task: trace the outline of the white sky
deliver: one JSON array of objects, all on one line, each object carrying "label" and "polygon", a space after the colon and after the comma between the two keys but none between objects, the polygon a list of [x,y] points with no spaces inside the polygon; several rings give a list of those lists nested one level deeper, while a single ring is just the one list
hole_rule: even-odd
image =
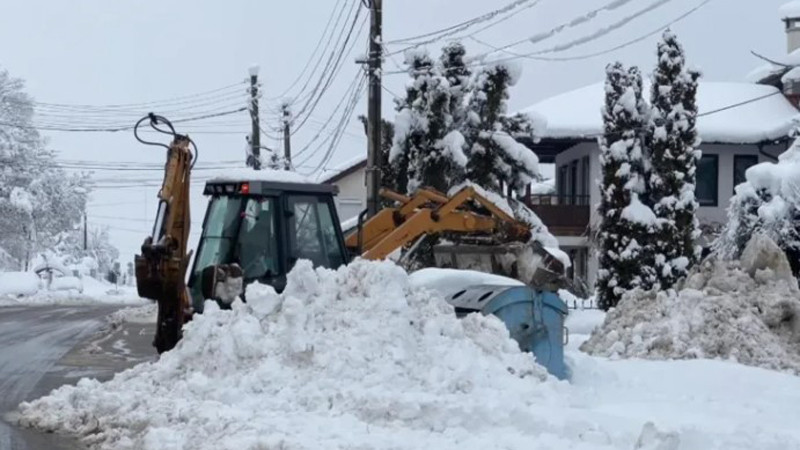
[{"label": "white sky", "polygon": [[[0,18],[0,66],[26,80],[29,93],[40,103],[97,104],[141,103],[204,92],[246,79],[248,66],[258,63],[266,97],[277,95],[293,82],[309,57],[334,6],[335,0],[280,1],[132,0],[5,0]],[[776,10],[785,0],[714,0],[672,28],[687,49],[689,61],[703,70],[706,80],[739,81],[760,62],[750,54],[751,49],[774,57],[785,53],[786,39]],[[655,36],[609,55],[569,62],[543,62],[521,59],[525,71],[510,100],[511,109],[523,108],[549,96],[601,80],[605,63],[618,59],[649,72],[655,63]],[[124,261],[129,261],[152,225],[157,189],[153,187],[131,187],[123,189],[99,189],[92,194],[89,212],[90,225],[108,225]],[[443,28],[505,5],[511,0],[384,0],[384,42]],[[163,151],[137,143],[130,132],[103,134],[49,132],[50,145],[61,153],[59,158],[73,160],[163,162]],[[475,36],[500,47],[547,30],[611,0],[544,0],[500,25]],[[218,120],[219,126],[186,126],[201,150],[200,163],[244,159],[244,135],[250,124],[245,113]],[[600,39],[552,56],[574,56],[614,47],[661,26],[702,2],[698,0],[673,0]],[[293,148],[301,148],[328,118],[359,68],[352,62],[353,54],[304,129],[293,138]],[[525,53],[547,48],[590,33],[656,0],[633,0],[628,6],[577,28],[536,44],[521,44],[513,50]],[[366,152],[362,126],[353,119],[328,168]],[[161,172],[95,172],[98,180],[159,180]],[[193,196],[193,237],[199,232],[205,207],[197,186]],[[394,93],[402,93],[405,75],[386,76],[384,85]],[[277,123],[277,100],[261,102],[268,121]],[[384,115],[393,118],[391,96],[384,94]],[[193,134],[197,130],[243,131],[242,134]],[[473,54],[487,49],[469,40],[465,44]],[[356,50],[362,54],[367,41],[362,33]],[[355,114],[365,114],[366,102],[362,99]],[[388,59],[385,70],[395,70],[394,61]],[[437,57],[440,43],[430,47]],[[311,167],[324,149],[307,163]]]}]

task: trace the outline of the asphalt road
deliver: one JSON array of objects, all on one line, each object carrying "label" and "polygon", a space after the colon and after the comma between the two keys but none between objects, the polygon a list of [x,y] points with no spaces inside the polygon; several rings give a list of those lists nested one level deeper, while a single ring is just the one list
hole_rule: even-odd
[{"label": "asphalt road", "polygon": [[[115,373],[144,360],[153,358],[155,353],[150,344],[152,337],[151,324],[127,324],[118,328],[110,328],[105,318],[120,307],[112,306],[14,306],[0,308],[0,416],[5,417],[16,409],[19,403],[37,398],[64,384],[73,384],[84,376],[107,380]],[[0,450],[76,450],[85,448],[76,441],[67,437],[19,428],[0,420]]]}]

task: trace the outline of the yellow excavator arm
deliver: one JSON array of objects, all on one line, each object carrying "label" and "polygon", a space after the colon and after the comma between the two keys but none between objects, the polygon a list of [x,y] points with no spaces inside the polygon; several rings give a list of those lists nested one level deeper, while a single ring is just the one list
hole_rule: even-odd
[{"label": "yellow excavator arm", "polygon": [[[411,198],[389,190],[382,190],[380,195],[396,202],[396,206],[383,209],[346,237],[345,244],[350,250],[361,254],[363,258],[373,260],[383,259],[396,250],[427,234],[443,232],[472,233],[490,234],[496,236],[501,235],[513,241],[527,242],[530,237],[530,230],[527,225],[516,220],[472,187],[467,186],[450,197],[433,189],[419,189]],[[477,212],[476,206],[484,209],[489,213]]]},{"label": "yellow excavator arm", "polygon": [[[169,146],[141,140],[136,132],[137,139],[146,144],[167,147],[167,158],[163,183],[158,195],[159,205],[152,235],[146,238],[141,248],[141,255],[135,255],[135,267],[138,293],[142,297],[154,300],[158,303],[158,319],[154,344],[159,353],[170,350],[177,344],[185,318],[189,314],[190,303],[185,283],[185,275],[191,254],[188,250],[188,242],[190,227],[189,191],[193,156],[190,147],[194,143],[186,136],[177,134],[166,119],[152,114],[138,122],[135,131],[145,119],[149,119],[151,127],[163,133],[172,134],[173,140]],[[170,131],[161,130],[157,125],[166,125]]]}]

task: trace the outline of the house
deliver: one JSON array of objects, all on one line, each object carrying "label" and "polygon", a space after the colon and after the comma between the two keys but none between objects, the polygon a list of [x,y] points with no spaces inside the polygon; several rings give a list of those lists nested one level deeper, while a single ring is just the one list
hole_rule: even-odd
[{"label": "house", "polygon": [[340,221],[345,222],[358,216],[359,213],[366,208],[366,187],[365,183],[366,155],[346,161],[334,168],[323,171],[318,180],[321,183],[332,184],[338,187],[339,191],[338,195],[334,197],[339,218]]},{"label": "house", "polygon": [[[800,70],[782,66],[760,69],[754,73],[757,82],[724,82],[700,81],[697,94],[698,112],[697,128],[701,141],[702,157],[697,166],[696,198],[700,206],[697,215],[705,234],[700,243],[705,245],[727,220],[727,209],[735,186],[744,181],[745,170],[758,163],[777,160],[777,156],[788,148],[790,141],[789,135],[798,117],[799,84],[789,80],[793,71],[800,75]],[[556,194],[549,196],[528,195],[528,203],[558,239],[561,247],[573,258],[573,277],[590,287],[594,285],[598,266],[598,258],[591,238],[599,220],[597,210],[600,200],[599,138],[603,130],[601,111],[604,100],[604,83],[598,83],[547,99],[522,111],[542,115],[548,124],[539,143],[525,142],[544,163],[550,162],[556,165]],[[793,64],[800,64],[800,6],[795,16],[786,18],[790,58],[797,59]],[[645,82],[645,92],[649,92],[649,83]]]}]

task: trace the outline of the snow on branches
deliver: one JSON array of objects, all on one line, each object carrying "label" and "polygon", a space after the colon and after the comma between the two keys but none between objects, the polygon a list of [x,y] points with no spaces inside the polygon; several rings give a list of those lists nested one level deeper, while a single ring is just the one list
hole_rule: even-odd
[{"label": "snow on branches", "polygon": [[699,234],[699,226],[695,213],[699,205],[695,198],[696,166],[700,156],[698,135],[696,129],[697,106],[696,95],[699,73],[686,68],[684,51],[673,32],[666,30],[658,47],[658,63],[652,77],[651,100],[652,114],[648,129],[648,144],[652,169],[648,180],[650,201],[659,220],[654,244],[656,253],[657,271],[661,287],[670,287],[687,273],[688,267],[698,261],[700,248],[695,244]]},{"label": "snow on branches", "polygon": [[445,45],[438,61],[432,60],[426,51],[417,49],[407,52],[406,58],[410,79],[406,89],[406,97],[398,102],[394,143],[390,153],[390,164],[400,167],[394,188],[402,192],[412,192],[420,187],[429,186],[444,192],[467,179],[493,192],[502,193],[506,186],[520,192],[530,183],[539,179],[537,156],[517,140],[521,138],[535,139],[534,122],[524,115],[507,116],[508,90],[519,80],[520,67],[506,62],[487,63],[473,74],[465,62],[465,49],[459,42]]},{"label": "snow on branches", "polygon": [[600,268],[597,283],[599,305],[605,309],[616,306],[624,293],[635,288],[649,289],[655,282],[654,254],[650,244],[650,238],[656,219],[651,209],[640,201],[640,196],[646,195],[646,164],[642,131],[646,124],[648,113],[647,106],[642,97],[642,86],[641,73],[635,68],[626,70],[620,62],[607,66],[606,95],[603,111],[604,135],[600,141],[601,152],[600,159],[602,178],[599,212],[602,219],[599,230],[600,250]]}]

